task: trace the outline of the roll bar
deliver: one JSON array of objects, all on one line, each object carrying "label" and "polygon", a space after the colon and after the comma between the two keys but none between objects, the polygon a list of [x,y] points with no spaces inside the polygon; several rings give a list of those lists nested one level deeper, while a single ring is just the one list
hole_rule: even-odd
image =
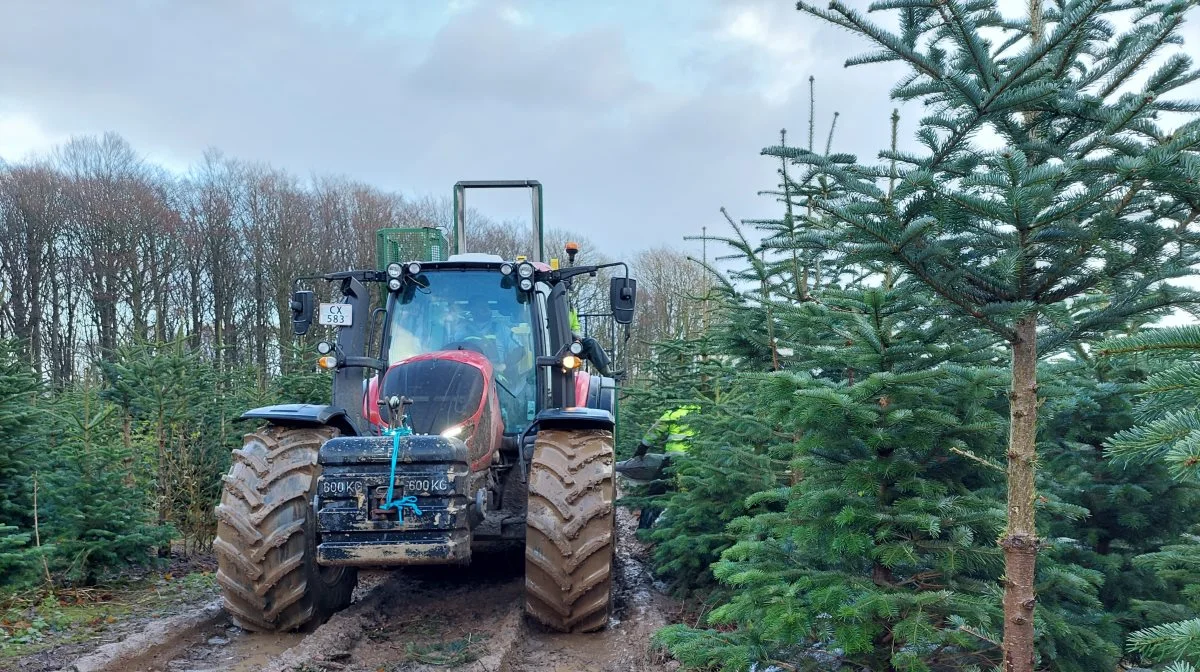
[{"label": "roll bar", "polygon": [[456,254],[462,252],[462,242],[465,237],[465,220],[466,216],[465,193],[466,189],[502,189],[525,188],[531,189],[533,231],[535,243],[532,261],[545,262],[544,244],[542,183],[535,180],[479,180],[477,181],[459,181],[454,186],[454,208],[455,230],[452,246]]}]

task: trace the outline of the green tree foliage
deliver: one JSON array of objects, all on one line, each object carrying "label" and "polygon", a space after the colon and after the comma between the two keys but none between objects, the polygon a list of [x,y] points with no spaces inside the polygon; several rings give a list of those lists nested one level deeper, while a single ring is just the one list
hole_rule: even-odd
[{"label": "green tree foliage", "polygon": [[[923,334],[920,295],[907,286],[889,290],[824,291],[819,303],[796,308],[825,339],[810,342],[796,353],[797,371],[770,376],[760,398],[767,399],[770,422],[795,439],[787,445],[796,482],[784,488],[761,491],[748,499],[769,510],[737,521],[730,528],[739,540],[717,564],[716,575],[735,589],[729,601],[714,611],[709,623],[736,627],[748,650],[731,649],[722,669],[744,669],[747,660],[794,660],[814,643],[842,651],[843,662],[875,670],[958,669],[988,659],[987,650],[996,648],[986,635],[1000,621],[992,582],[1002,560],[992,541],[1003,526],[1003,507],[978,489],[999,476],[988,466],[1001,452],[996,431],[1000,418],[983,404],[1003,390],[1004,373],[986,365],[996,354],[986,343],[958,342],[942,348],[937,326]],[[663,634],[667,644],[693,636],[678,630]],[[972,370],[960,365],[972,360],[982,366]],[[812,372],[836,371],[835,376],[814,376]],[[938,365],[959,359],[957,368]]]},{"label": "green tree foliage", "polygon": [[[790,458],[790,483],[749,495],[742,506],[751,510],[724,530],[736,543],[716,565],[715,575],[727,586],[725,602],[707,620],[720,631],[674,626],[658,636],[686,664],[744,671],[751,662],[814,666],[833,657],[855,669],[893,670],[962,669],[998,660],[1000,554],[993,541],[1004,525],[1001,459],[1002,395],[1008,383],[993,336],[949,338],[946,323],[931,319],[919,286],[891,289],[823,290],[816,301],[782,311],[780,336],[785,342],[793,325],[809,336],[788,359],[792,370],[766,376],[757,392],[757,417],[773,430],[774,454]],[[1118,656],[1096,593],[1103,576],[1056,558],[1037,576],[1045,601],[1039,637],[1043,655],[1064,670],[1102,669]],[[1078,516],[1078,508],[1060,504],[1055,509]]]},{"label": "green tree foliage", "polygon": [[[853,206],[853,199],[821,183],[836,155],[815,156],[785,145],[763,151],[810,168],[794,176],[779,171],[786,187],[768,193],[785,201],[783,219],[752,221],[769,235],[756,245],[732,219],[733,235],[708,238],[728,245],[737,268],[719,277],[720,317],[705,337],[726,366],[727,392],[719,404],[708,398],[695,448],[680,464],[681,486],[653,534],[656,568],[684,588],[700,589],[719,605],[704,621],[710,628],[671,626],[656,636],[686,667],[745,671],[755,663],[800,669],[951,670],[998,664],[1001,654],[1003,569],[995,542],[1006,525],[1005,431],[1012,385],[1008,336],[946,302],[918,271],[865,242],[861,233],[814,203],[827,198]],[[1114,668],[1125,632],[1186,608],[1187,591],[1151,574],[1148,555],[1196,520],[1192,489],[1164,478],[1165,470],[1126,471],[1101,451],[1103,438],[1130,425],[1137,414],[1127,398],[1128,384],[1148,375],[1141,366],[1092,361],[1078,341],[1116,329],[1135,328],[1187,293],[1169,289],[1124,315],[1111,304],[1113,295],[1095,291],[1060,305],[1043,307],[1043,334],[1064,336],[1046,353],[1070,355],[1043,364],[1039,450],[1045,462],[1036,490],[1041,558],[1030,581],[1037,594],[1034,643],[1040,664],[1071,672]],[[761,462],[739,461],[720,449],[733,437],[752,436],[732,420],[760,429],[757,441],[738,441]],[[1146,298],[1132,295],[1125,308]],[[796,217],[811,206],[813,217]]]},{"label": "green tree foliage", "polygon": [[0,586],[18,583],[30,577],[34,558],[31,549],[33,514],[33,477],[41,458],[37,450],[37,422],[40,416],[36,400],[40,385],[16,341],[0,340]]},{"label": "green tree foliage", "polygon": [[[158,522],[170,524],[183,535],[191,550],[206,549],[216,531],[211,509],[219,497],[222,476],[228,469],[231,446],[237,445],[248,424],[235,422],[244,410],[270,402],[269,395],[258,392],[257,374],[249,367],[221,372],[180,339],[169,343],[133,343],[120,347],[112,360],[102,363],[106,384],[103,397],[117,403],[123,414],[121,443],[140,458],[136,472],[142,486],[153,492]],[[289,381],[305,374],[292,374]]]},{"label": "green tree foliage", "polygon": [[[780,471],[765,451],[774,438],[773,430],[755,415],[758,405],[758,384],[738,380],[718,334],[724,333],[715,328],[700,339],[659,342],[652,347],[653,356],[643,367],[646,382],[628,390],[628,401],[622,401],[622,423],[626,428],[625,450],[631,451],[663,411],[691,404],[700,408],[686,416],[687,425],[695,431],[689,455],[673,457],[667,476],[678,487],[662,495],[646,495],[640,487],[629,488],[619,504],[632,508],[655,506],[666,510],[652,531],[642,535],[654,542],[653,561],[656,573],[677,594],[687,594],[714,588],[710,566],[735,539],[725,529],[729,522],[746,511],[742,503],[748,494],[774,485]],[[724,313],[713,315],[714,322],[725,319]]]},{"label": "green tree foliage", "polygon": [[1135,421],[1135,407],[1128,392],[1139,387],[1150,373],[1143,363],[1126,358],[1096,358],[1075,356],[1044,364],[1039,376],[1042,380],[1044,427],[1038,449],[1044,460],[1043,491],[1055,493],[1068,503],[1088,511],[1081,519],[1058,519],[1051,522],[1048,533],[1059,553],[1071,562],[1103,572],[1104,580],[1100,595],[1105,611],[1121,624],[1120,640],[1129,631],[1182,616],[1179,588],[1161,580],[1137,558],[1175,540],[1195,522],[1200,504],[1200,492],[1196,485],[1171,478],[1165,464],[1155,461],[1133,469],[1105,454],[1105,441],[1110,435],[1128,430]]},{"label": "green tree foliage", "polygon": [[[1175,479],[1195,486],[1200,483],[1200,395],[1200,326],[1191,325],[1175,328],[1148,329],[1134,335],[1111,339],[1102,344],[1102,353],[1111,356],[1145,352],[1162,366],[1135,388],[1141,395],[1136,409],[1139,423],[1132,427],[1115,433],[1107,442],[1107,453],[1121,464],[1133,466],[1140,470],[1163,465]],[[1178,542],[1133,559],[1136,565],[1156,572],[1169,588],[1182,593],[1187,612],[1181,620],[1157,625],[1134,632],[1128,640],[1132,649],[1154,661],[1175,661],[1173,669],[1193,670],[1200,660],[1200,587],[1200,529],[1194,529],[1191,534],[1183,534]],[[1157,597],[1139,601],[1137,605],[1156,615],[1178,610],[1174,605]]]},{"label": "green tree foliage", "polygon": [[[1174,43],[1190,2],[1119,3],[1102,0],[1071,0],[1043,10],[1041,1],[1025,19],[1002,16],[996,2],[883,2],[873,6],[898,18],[898,28],[890,31],[837,1],[827,11],[802,2],[797,7],[869,41],[875,50],[849,60],[848,65],[897,61],[910,71],[891,91],[894,99],[923,102],[929,110],[916,134],[922,150],[883,152],[882,157],[899,163],[893,189],[876,184],[892,175],[890,166],[861,166],[855,157],[792,151],[793,162],[830,178],[846,195],[812,203],[850,260],[877,267],[891,263],[926,284],[947,308],[1002,337],[1011,346],[1012,400],[1008,456],[1009,516],[1001,545],[1006,552],[1005,637],[1006,666],[1013,671],[1032,670],[1034,641],[1034,580],[1038,541],[1034,513],[1036,506],[1037,359],[1081,339],[1094,338],[1130,319],[1194,297],[1164,282],[1188,274],[1198,257],[1188,226],[1197,218],[1200,188],[1196,180],[1200,121],[1192,118],[1173,130],[1164,128],[1156,116],[1165,111],[1197,112],[1197,106],[1167,97],[1196,78],[1188,55],[1164,53]],[[1160,67],[1135,83],[1132,76],[1159,53],[1167,56]],[[1126,30],[1118,30],[1111,14],[1126,8],[1136,14]],[[984,129],[994,135],[994,149],[980,138]],[[1093,294],[1104,301],[1080,302]]]},{"label": "green tree foliage", "polygon": [[668,475],[677,485],[676,489],[656,499],[665,509],[661,518],[647,536],[654,543],[653,563],[659,575],[677,595],[710,590],[716,587],[710,567],[737,538],[727,525],[739,517],[757,512],[763,508],[748,501],[749,495],[774,487],[783,476],[781,464],[770,455],[770,448],[777,440],[775,430],[759,413],[763,385],[758,381],[737,381],[711,399],[703,400],[700,411],[687,415],[687,423],[696,433],[689,454],[674,458]]},{"label": "green tree foliage", "polygon": [[[16,344],[0,341],[0,438],[7,449],[0,452],[0,574],[9,587],[41,581],[47,567],[57,582],[92,584],[124,566],[151,563],[179,536],[186,552],[204,551],[212,541],[215,525],[212,513],[231,454],[252,424],[236,420],[247,409],[283,400],[316,402],[329,394],[329,375],[296,369],[265,384],[260,373],[250,368],[219,367],[181,340],[165,343],[133,342],[122,345],[94,371],[89,385],[45,395],[32,372],[16,355]],[[32,489],[36,477],[39,487],[40,549],[34,546]]]},{"label": "green tree foliage", "polygon": [[0,588],[22,584],[29,581],[34,571],[35,553],[29,546],[32,534],[28,532],[22,532],[15,526],[0,524],[0,578]]},{"label": "green tree foliage", "polygon": [[32,480],[30,476],[37,465],[35,424],[38,418],[36,399],[40,386],[32,369],[21,355],[22,351],[15,341],[0,341],[0,521],[19,528],[28,527],[32,521]]},{"label": "green tree foliage", "polygon": [[106,571],[151,561],[153,549],[167,542],[174,531],[153,521],[144,489],[138,488],[131,467],[135,457],[120,439],[120,424],[111,420],[120,412],[117,407],[103,400],[95,390],[83,389],[60,397],[52,410],[56,421],[48,436],[51,458],[46,470],[47,494],[44,505],[39,502],[39,515],[51,532],[56,551],[56,569],[62,571],[68,580],[93,585]]}]

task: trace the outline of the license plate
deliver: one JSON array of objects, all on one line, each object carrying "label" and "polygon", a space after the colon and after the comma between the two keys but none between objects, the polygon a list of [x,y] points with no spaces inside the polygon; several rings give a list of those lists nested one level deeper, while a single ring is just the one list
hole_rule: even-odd
[{"label": "license plate", "polygon": [[364,480],[337,480],[331,479],[327,480],[323,479],[320,483],[319,488],[319,495],[325,497],[357,497],[367,492]]},{"label": "license plate", "polygon": [[353,309],[352,305],[344,303],[319,303],[318,320],[318,324],[343,327],[353,326]]}]

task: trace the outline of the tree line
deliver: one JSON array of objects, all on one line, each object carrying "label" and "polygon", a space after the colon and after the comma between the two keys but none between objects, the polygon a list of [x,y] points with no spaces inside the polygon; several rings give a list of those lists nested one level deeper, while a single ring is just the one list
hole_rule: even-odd
[{"label": "tree line", "polygon": [[[340,176],[316,176],[307,181],[268,164],[238,160],[211,149],[186,175],[175,175],[145,160],[120,136],[109,132],[101,137],[76,137],[47,155],[18,163],[0,163],[0,337],[19,341],[23,358],[55,389],[69,388],[92,362],[111,357],[119,345],[131,341],[164,342],[182,338],[221,369],[249,365],[264,373],[280,373],[292,366],[289,300],[292,278],[348,268],[375,268],[377,230],[392,227],[452,227],[452,205],[448,197],[422,196],[414,199]],[[627,358],[635,364],[645,343],[694,329],[677,297],[694,295],[704,275],[679,252],[666,248],[639,252],[633,260],[634,271],[645,274],[639,324]],[[470,209],[467,232],[472,248],[514,257],[531,252],[526,223],[495,220]],[[563,257],[562,246],[569,239],[583,244],[582,262],[609,259],[582,234],[552,227],[547,236],[547,255]],[[607,289],[596,282],[581,281],[575,298],[583,312],[602,313]],[[598,320],[594,328],[601,337],[611,332],[608,323]]]}]

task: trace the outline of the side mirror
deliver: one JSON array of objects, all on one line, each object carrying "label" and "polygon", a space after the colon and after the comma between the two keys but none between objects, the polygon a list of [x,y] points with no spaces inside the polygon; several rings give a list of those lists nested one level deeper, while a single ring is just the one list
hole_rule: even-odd
[{"label": "side mirror", "polygon": [[306,334],[313,320],[313,292],[309,290],[294,291],[291,299],[290,306],[292,314],[293,330],[294,334],[298,335],[302,335]]},{"label": "side mirror", "polygon": [[623,277],[613,277],[610,282],[610,301],[614,319],[617,323],[626,325],[632,323],[636,298],[636,291],[637,281],[631,278]]}]

